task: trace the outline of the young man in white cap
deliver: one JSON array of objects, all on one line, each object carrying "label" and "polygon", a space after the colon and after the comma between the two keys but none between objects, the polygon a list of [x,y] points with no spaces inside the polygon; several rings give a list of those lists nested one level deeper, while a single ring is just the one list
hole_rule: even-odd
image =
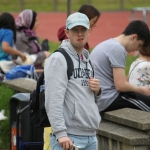
[{"label": "young man in white cap", "polygon": [[67,75],[67,65],[66,61],[64,57],[61,53],[57,52],[52,54],[50,58],[46,61],[44,69],[45,77],[45,105],[48,117],[52,127],[52,133],[50,136],[50,144],[52,150],[67,150],[72,148],[73,143],[79,147],[84,150],[98,150],[98,145],[96,135],[96,129],[98,129],[101,118],[100,117],[97,105],[96,104],[100,99],[100,92],[101,92],[99,80],[95,79],[93,76],[93,69],[89,61],[89,55],[88,51],[83,48],[88,39],[90,28],[89,20],[87,16],[81,13],[77,12],[77,13],[72,14],[67,18],[66,25],[65,33],[69,39],[63,41],[59,48],[63,48],[69,55],[72,59],[74,68],[69,81]]}]

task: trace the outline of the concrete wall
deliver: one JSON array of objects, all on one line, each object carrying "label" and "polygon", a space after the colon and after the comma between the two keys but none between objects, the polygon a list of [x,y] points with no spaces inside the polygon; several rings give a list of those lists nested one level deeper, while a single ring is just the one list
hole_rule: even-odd
[{"label": "concrete wall", "polygon": [[134,109],[126,108],[118,110],[103,113],[101,115],[103,119],[98,130],[97,135],[99,143],[99,150],[149,150],[150,148],[150,136],[149,132],[150,126],[150,113]]}]

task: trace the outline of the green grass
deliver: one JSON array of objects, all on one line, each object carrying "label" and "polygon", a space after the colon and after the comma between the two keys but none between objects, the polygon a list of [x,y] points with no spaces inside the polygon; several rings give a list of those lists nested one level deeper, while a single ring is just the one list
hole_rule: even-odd
[{"label": "green grass", "polygon": [[[5,0],[0,0],[0,10],[1,12],[5,11],[12,12],[18,12],[21,10],[20,7],[20,1],[23,1],[23,9],[32,9],[38,12],[51,12],[55,10],[54,5],[54,1],[57,3],[56,11],[66,12],[67,10],[67,0]],[[101,11],[107,11],[120,10],[120,0],[89,0],[91,4]],[[130,10],[131,8],[140,6],[142,7],[146,6],[146,7],[150,6],[150,4],[149,0],[122,0],[123,1],[123,6],[124,10]],[[70,0],[71,4],[71,10],[73,11],[77,11],[81,5],[88,3],[88,0]]]},{"label": "green grass", "polygon": [[9,88],[4,86],[5,85],[0,85],[0,112],[3,108],[5,110],[5,114],[8,118],[6,119],[8,120],[0,121],[0,149],[5,149],[9,147],[9,138],[10,134],[9,129],[10,125],[9,127],[9,101],[12,95],[14,95],[14,91],[13,90]]},{"label": "green grass", "polygon": [[126,67],[125,72],[127,76],[130,68],[131,63],[137,58],[137,56],[133,56],[129,55],[128,54],[126,63]]},{"label": "green grass", "polygon": [[51,53],[57,49],[59,48],[57,47],[59,47],[61,43],[57,42],[52,42],[50,41],[49,43],[50,47],[50,51]]}]

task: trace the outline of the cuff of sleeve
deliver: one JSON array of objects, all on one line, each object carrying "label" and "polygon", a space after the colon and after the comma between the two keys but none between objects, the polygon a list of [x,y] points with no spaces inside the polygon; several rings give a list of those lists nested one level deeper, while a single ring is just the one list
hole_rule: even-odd
[{"label": "cuff of sleeve", "polygon": [[99,96],[95,95],[95,98],[98,99],[102,96],[101,95],[97,95]]},{"label": "cuff of sleeve", "polygon": [[99,102],[102,94],[102,91],[98,94],[100,95],[95,95],[95,101],[97,104],[98,100]]},{"label": "cuff of sleeve", "polygon": [[101,88],[100,89],[97,95],[94,96],[97,97],[101,96],[102,91]]},{"label": "cuff of sleeve", "polygon": [[57,140],[62,137],[67,136],[68,136],[66,130],[64,131],[62,131],[55,134]]}]

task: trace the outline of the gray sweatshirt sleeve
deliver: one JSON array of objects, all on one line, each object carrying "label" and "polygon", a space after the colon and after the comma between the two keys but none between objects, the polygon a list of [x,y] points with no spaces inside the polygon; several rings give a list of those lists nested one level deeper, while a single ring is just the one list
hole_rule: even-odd
[{"label": "gray sweatshirt sleeve", "polygon": [[68,80],[67,75],[67,63],[64,57],[61,53],[57,52],[56,52],[52,54],[46,61],[44,69],[45,79],[45,106],[49,121],[50,121],[52,127],[53,135],[54,133],[57,139],[64,136],[68,136],[67,135],[64,116],[63,115],[63,107],[65,96],[65,94],[67,87]]},{"label": "gray sweatshirt sleeve", "polygon": [[98,96],[95,95],[95,102],[96,104],[100,101],[101,97],[101,94]]},{"label": "gray sweatshirt sleeve", "polygon": [[[97,95],[95,95],[95,102],[96,104],[100,101],[101,98],[101,94],[102,94],[102,89],[101,89],[101,92],[100,95],[97,96]],[[94,70],[94,72],[95,72],[95,66],[94,63],[91,61],[91,64]],[[94,78],[96,77],[94,76]],[[94,73],[95,74],[95,73]]]}]

